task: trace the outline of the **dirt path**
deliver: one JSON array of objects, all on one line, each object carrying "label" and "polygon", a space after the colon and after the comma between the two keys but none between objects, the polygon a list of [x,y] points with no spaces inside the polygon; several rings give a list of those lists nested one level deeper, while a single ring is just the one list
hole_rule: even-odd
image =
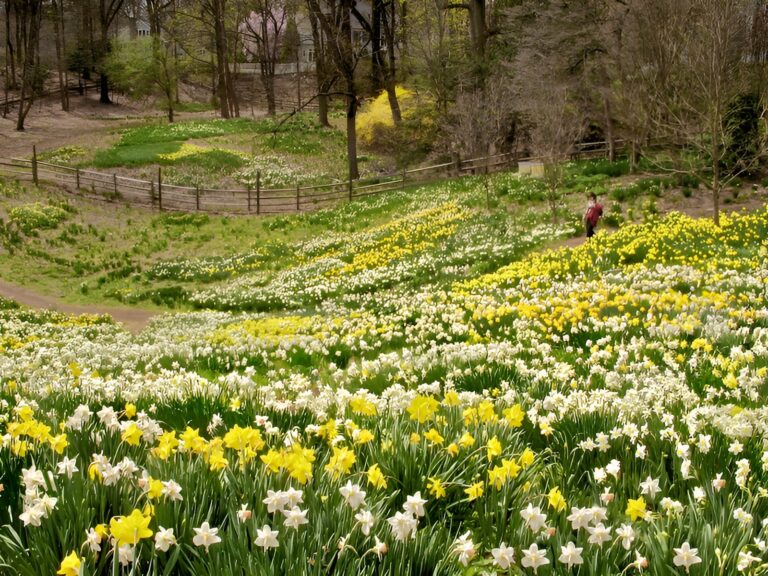
[{"label": "dirt path", "polygon": [[[61,111],[57,97],[46,97],[35,103],[25,123],[26,131],[20,132],[15,131],[16,121],[15,109],[7,118],[0,117],[0,157],[13,157],[26,158],[31,157],[33,144],[37,146],[37,153],[65,146],[80,146],[88,149],[108,147],[120,137],[115,132],[128,122],[152,117],[161,122],[165,117],[163,112],[144,105],[136,104],[124,99],[109,105],[99,104],[97,91],[92,91],[83,96],[72,95],[70,99],[70,112]],[[178,113],[177,120],[215,117],[215,111]]]},{"label": "dirt path", "polygon": [[0,280],[0,295],[32,308],[51,309],[64,313],[77,315],[82,314],[108,314],[117,322],[123,324],[126,329],[135,334],[141,332],[146,326],[149,321],[157,313],[145,310],[95,305],[72,305],[63,303],[54,298],[37,294],[26,289]]}]

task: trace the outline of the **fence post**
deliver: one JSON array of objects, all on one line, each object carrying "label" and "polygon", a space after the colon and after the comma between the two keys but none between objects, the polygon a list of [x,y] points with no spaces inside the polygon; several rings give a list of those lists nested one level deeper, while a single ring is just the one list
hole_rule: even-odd
[{"label": "fence post", "polygon": [[199,184],[197,184],[195,193],[196,195],[196,210],[199,211],[200,209],[200,191]]},{"label": "fence post", "polygon": [[406,169],[404,166],[402,170],[401,188],[402,190],[405,186],[406,178]]},{"label": "fence post", "polygon": [[260,215],[260,181],[260,171],[261,170],[257,171],[256,180],[256,191],[257,211],[257,215]]},{"label": "fence post", "polygon": [[37,146],[33,145],[32,169],[33,183],[37,186],[39,182],[38,179],[38,169],[36,147]]},{"label": "fence post", "polygon": [[158,167],[158,206],[161,212],[163,208],[162,203],[162,180],[161,167]]},{"label": "fence post", "polygon": [[150,180],[150,204],[153,208],[155,204],[155,185],[153,180]]},{"label": "fence post", "polygon": [[299,212],[300,210],[300,190],[299,183],[297,180],[296,189],[296,211]]},{"label": "fence post", "polygon": [[350,173],[348,180],[348,187],[349,201],[351,202],[353,199],[353,182],[351,174]]},{"label": "fence post", "polygon": [[76,168],[76,189],[79,190],[80,190],[80,169],[78,168]]},{"label": "fence post", "polygon": [[454,157],[454,169],[457,177],[458,176],[459,176],[461,172],[461,161],[460,154],[456,153]]},{"label": "fence post", "polygon": [[113,175],[113,185],[114,189],[115,199],[117,199],[118,195],[118,191],[117,176],[114,172]]},{"label": "fence post", "polygon": [[251,211],[251,185],[247,183],[247,212],[250,213]]}]

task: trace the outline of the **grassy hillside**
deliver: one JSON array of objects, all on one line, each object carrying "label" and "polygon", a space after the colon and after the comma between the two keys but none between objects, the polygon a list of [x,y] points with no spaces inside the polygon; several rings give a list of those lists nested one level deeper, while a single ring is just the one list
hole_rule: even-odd
[{"label": "grassy hillside", "polygon": [[[578,574],[607,575],[644,571],[658,575],[761,572],[765,565],[768,465],[768,310],[768,208],[724,216],[721,227],[674,212],[659,218],[653,206],[687,197],[656,183],[610,177],[582,164],[569,167],[571,192],[559,224],[553,226],[539,183],[512,175],[494,176],[489,210],[482,179],[466,179],[364,200],[317,213],[259,219],[152,213],[63,201],[61,196],[4,185],[4,275],[25,275],[38,262],[49,283],[84,298],[169,302],[186,310],[156,317],[142,334],[132,336],[106,318],[31,311],[0,299],[0,469],[0,573],[7,574],[283,574]],[[606,197],[626,194],[621,210],[609,205],[608,217],[637,219],[571,248],[540,249],[576,234],[586,186],[603,188]],[[94,265],[77,277],[74,262],[87,259]]]}]

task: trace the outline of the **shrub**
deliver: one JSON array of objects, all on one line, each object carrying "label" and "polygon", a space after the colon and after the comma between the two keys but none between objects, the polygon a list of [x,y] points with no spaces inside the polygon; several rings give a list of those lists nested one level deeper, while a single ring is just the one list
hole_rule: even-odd
[{"label": "shrub", "polygon": [[411,164],[424,158],[430,152],[435,141],[438,128],[434,108],[430,100],[422,98],[414,92],[398,87],[396,91],[401,112],[402,120],[397,126],[393,122],[387,93],[383,92],[362,110],[358,118],[358,136],[363,144],[396,158],[400,166]]},{"label": "shrub", "polygon": [[686,188],[695,189],[699,188],[700,184],[700,180],[697,176],[689,174],[678,174],[675,178],[675,183],[679,186]]},{"label": "shrub", "polygon": [[82,158],[88,153],[84,148],[77,146],[65,146],[52,150],[43,152],[38,155],[38,159],[45,162],[49,162],[55,164],[68,164],[73,160],[77,158]]},{"label": "shrub", "polygon": [[588,176],[602,175],[613,178],[619,177],[629,173],[629,163],[627,159],[611,162],[607,159],[600,159],[573,163],[574,167],[581,175]]},{"label": "shrub", "polygon": [[16,224],[25,234],[30,235],[41,229],[53,229],[57,227],[59,223],[67,218],[67,211],[57,206],[43,205],[39,203],[17,206],[10,211],[10,221]]}]

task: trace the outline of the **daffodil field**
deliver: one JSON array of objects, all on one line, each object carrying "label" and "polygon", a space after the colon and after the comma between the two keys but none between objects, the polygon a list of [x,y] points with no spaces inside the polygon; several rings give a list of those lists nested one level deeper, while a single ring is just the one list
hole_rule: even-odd
[{"label": "daffodil field", "polygon": [[[268,275],[258,265],[261,252],[230,261],[216,283],[191,295],[190,302],[208,310],[160,315],[141,333],[133,336],[107,318],[28,310],[0,300],[0,575],[252,575],[709,574],[768,574],[768,209],[722,217],[721,226],[675,213],[604,233],[577,247],[534,252],[540,244],[572,235],[574,225],[520,219],[489,232],[483,214],[446,191],[420,209],[352,235],[330,232],[301,244],[293,266]],[[200,261],[154,271],[158,274],[196,274]]]}]

